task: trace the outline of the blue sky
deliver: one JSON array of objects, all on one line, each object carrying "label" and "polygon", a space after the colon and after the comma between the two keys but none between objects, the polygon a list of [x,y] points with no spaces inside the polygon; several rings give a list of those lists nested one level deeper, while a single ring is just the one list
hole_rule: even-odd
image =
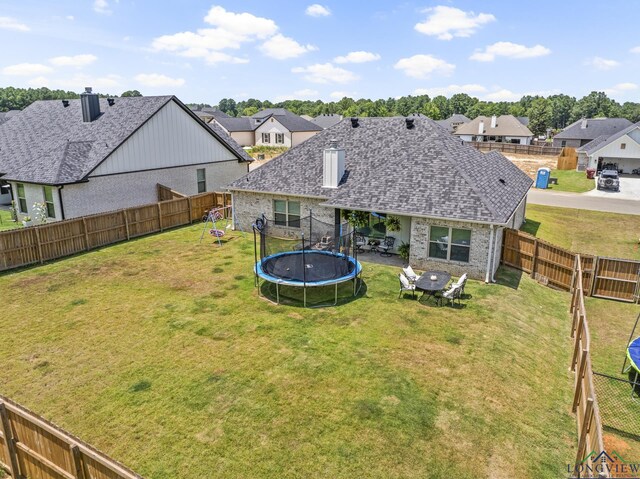
[{"label": "blue sky", "polygon": [[26,0],[0,3],[0,86],[61,88],[79,92],[89,85],[96,91],[115,94],[134,88],[146,95],[174,94],[186,102],[217,103],[221,98],[282,100],[288,98],[334,100],[346,96],[378,99],[412,94],[447,95],[462,91],[486,100],[517,100],[523,95],[565,93],[580,97],[594,90],[605,91],[618,101],[640,101],[640,36],[637,29],[637,15],[631,14],[628,1],[435,1],[324,1],[320,3],[293,1],[196,1],[164,2],[141,0],[34,1]]}]

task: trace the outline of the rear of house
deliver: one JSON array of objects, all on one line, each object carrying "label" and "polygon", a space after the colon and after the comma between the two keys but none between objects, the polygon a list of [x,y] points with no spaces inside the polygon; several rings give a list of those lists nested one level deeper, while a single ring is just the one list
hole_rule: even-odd
[{"label": "rear of house", "polygon": [[251,160],[237,144],[221,130],[216,131],[205,124],[174,96],[98,99],[94,93],[86,92],[80,100],[35,102],[12,120],[0,127],[0,172],[10,184],[19,214],[33,217],[35,203],[44,203],[49,220],[59,220],[156,202],[158,183],[186,195],[219,190],[248,171],[248,164]]},{"label": "rear of house", "polygon": [[480,116],[468,122],[464,123],[458,125],[453,134],[457,136],[464,141],[471,142],[499,142],[525,145],[529,145],[533,138],[533,133],[517,118],[512,115],[507,115],[495,116],[492,117]]},{"label": "rear of house", "polygon": [[582,170],[588,168],[592,168],[601,171],[604,165],[610,164],[614,164],[619,172],[626,174],[632,174],[633,171],[640,169],[640,121],[608,137],[602,136],[587,144],[578,150],[579,157],[578,170]]},{"label": "rear of house", "polygon": [[[490,281],[499,264],[502,233],[505,227],[518,228],[524,220],[527,193],[532,181],[498,152],[484,154],[456,139],[429,118],[374,118],[346,119],[231,184],[235,214],[242,225],[251,225],[262,215],[279,225],[295,228],[301,218],[310,214],[325,223],[338,224],[346,211],[361,211],[367,214],[366,224],[357,231],[370,240],[393,238],[393,253],[404,243],[410,244],[410,265],[423,269],[445,269],[454,274],[468,273],[473,277]],[[388,231],[385,219],[391,216],[399,219],[400,231]],[[330,166],[333,158],[341,158],[335,166]]]},{"label": "rear of house", "polygon": [[553,147],[565,147],[578,148],[583,147],[592,141],[600,137],[607,138],[627,128],[631,125],[630,121],[624,118],[583,118],[566,127],[564,130],[553,137]]}]

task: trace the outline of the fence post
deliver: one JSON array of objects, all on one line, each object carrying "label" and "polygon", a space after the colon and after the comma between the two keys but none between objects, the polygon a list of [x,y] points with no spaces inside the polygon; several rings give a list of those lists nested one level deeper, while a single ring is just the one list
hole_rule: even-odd
[{"label": "fence post", "polygon": [[583,417],[583,421],[582,425],[580,429],[580,433],[578,445],[578,453],[579,457],[583,455],[585,450],[586,442],[586,437],[590,429],[592,417],[593,409],[593,398],[587,398],[585,413]]},{"label": "fence post", "polygon": [[586,365],[586,361],[588,350],[582,348],[582,353],[580,362],[580,366],[576,374],[576,383],[573,402],[572,408],[572,412],[575,413],[577,409],[580,399],[582,387],[582,384],[585,379],[584,377]]},{"label": "fence post", "polygon": [[82,457],[81,452],[78,445],[72,443],[69,446],[71,454],[71,458],[73,467],[75,472],[75,477],[78,479],[85,479]]},{"label": "fence post", "polygon": [[574,349],[574,352],[572,357],[571,370],[575,372],[575,368],[578,358],[578,354],[580,343],[582,339],[582,335],[584,334],[584,322],[581,310],[579,308],[578,313],[578,324],[577,324]]},{"label": "fence post", "polygon": [[9,461],[9,467],[11,470],[11,475],[13,479],[19,479],[21,476],[15,446],[15,442],[12,434],[6,407],[3,401],[0,401],[0,429],[2,429],[5,444],[5,448]]},{"label": "fence post", "polygon": [[592,276],[591,279],[591,285],[588,297],[592,297],[595,289],[595,285],[597,281],[598,275],[598,269],[600,256],[596,256],[594,263]]},{"label": "fence post", "polygon": [[127,240],[130,240],[130,234],[128,221],[128,217],[127,210],[125,209],[122,210],[126,232]]},{"label": "fence post", "polygon": [[188,202],[189,216],[189,224],[191,224],[193,223],[192,212],[192,203],[191,196],[188,196],[187,198]]},{"label": "fence post", "polygon": [[531,277],[535,279],[535,275],[537,262],[538,250],[538,240],[537,237],[534,241],[534,248],[532,261],[531,276]]},{"label": "fence post", "polygon": [[163,230],[162,219],[162,215],[161,204],[159,203],[157,205],[158,213],[159,229],[161,233]]},{"label": "fence post", "polygon": [[37,247],[39,258],[40,264],[43,264],[44,260],[43,259],[42,249],[41,242],[39,227],[35,227],[35,231],[37,243]]},{"label": "fence post", "polygon": [[89,237],[87,228],[86,221],[84,217],[82,217],[82,221],[85,239],[85,243],[86,249],[88,252],[90,249]]}]

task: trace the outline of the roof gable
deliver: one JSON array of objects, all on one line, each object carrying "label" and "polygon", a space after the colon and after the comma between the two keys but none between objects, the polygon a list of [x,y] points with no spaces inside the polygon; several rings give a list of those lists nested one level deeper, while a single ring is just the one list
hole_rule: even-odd
[{"label": "roof gable", "polygon": [[569,139],[592,140],[604,135],[608,137],[621,131],[633,124],[628,120],[624,118],[594,118],[592,119],[581,119],[567,126],[563,131],[554,136],[554,138],[561,139]]},{"label": "roof gable", "polygon": [[[492,127],[492,117],[480,116],[469,122],[458,126],[454,134],[457,135],[479,135],[502,136],[532,137],[533,133],[515,117],[512,115],[501,115],[496,118],[496,127]],[[483,132],[479,133],[480,122],[483,122]]]}]

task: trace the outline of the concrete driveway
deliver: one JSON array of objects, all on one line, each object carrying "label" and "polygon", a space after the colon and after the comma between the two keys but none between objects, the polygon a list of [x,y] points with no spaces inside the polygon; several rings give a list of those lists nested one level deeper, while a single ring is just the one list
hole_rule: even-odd
[{"label": "concrete driveway", "polygon": [[533,204],[579,209],[618,213],[640,215],[640,197],[633,200],[620,198],[617,193],[612,193],[606,197],[589,195],[589,193],[580,193],[558,192],[539,190],[532,188],[528,194],[528,203]]},{"label": "concrete driveway", "polygon": [[620,177],[620,191],[618,192],[607,190],[599,190],[595,189],[583,194],[586,196],[604,198],[614,198],[624,200],[640,200],[640,176],[625,175]]}]

